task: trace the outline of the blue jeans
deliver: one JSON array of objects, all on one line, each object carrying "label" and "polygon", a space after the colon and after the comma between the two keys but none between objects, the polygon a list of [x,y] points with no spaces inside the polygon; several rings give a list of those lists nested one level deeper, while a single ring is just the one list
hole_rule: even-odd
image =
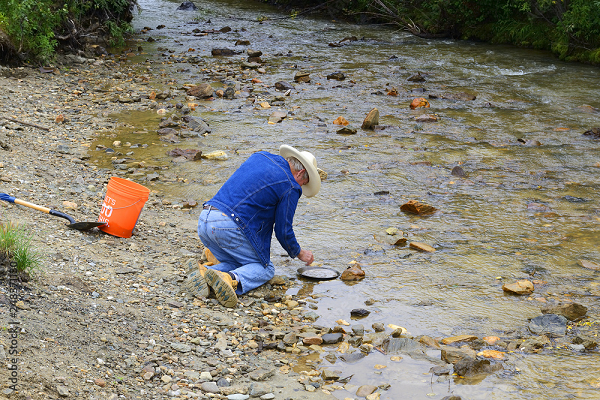
[{"label": "blue jeans", "polygon": [[256,252],[249,241],[236,224],[230,217],[217,210],[203,210],[200,215],[197,228],[198,235],[203,244],[209,249],[220,263],[209,268],[226,272],[234,272],[238,278],[237,294],[243,294],[260,286],[272,279],[275,272],[274,264],[270,261],[266,267],[262,265]]}]

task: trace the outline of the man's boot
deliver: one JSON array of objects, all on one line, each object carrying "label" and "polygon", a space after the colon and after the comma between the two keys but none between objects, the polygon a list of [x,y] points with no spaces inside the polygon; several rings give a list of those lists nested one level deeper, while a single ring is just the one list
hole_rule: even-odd
[{"label": "man's boot", "polygon": [[208,297],[209,293],[209,287],[206,281],[205,276],[207,269],[204,265],[200,265],[196,260],[190,260],[189,264],[194,264],[195,266],[191,265],[191,273],[187,277],[182,286],[182,291],[186,291],[184,292],[201,297]]},{"label": "man's boot", "polygon": [[205,279],[208,285],[212,288],[216,298],[220,304],[226,307],[232,308],[237,305],[237,296],[234,290],[237,288],[238,282],[231,277],[227,272],[217,271],[219,270],[208,269],[205,275]]}]

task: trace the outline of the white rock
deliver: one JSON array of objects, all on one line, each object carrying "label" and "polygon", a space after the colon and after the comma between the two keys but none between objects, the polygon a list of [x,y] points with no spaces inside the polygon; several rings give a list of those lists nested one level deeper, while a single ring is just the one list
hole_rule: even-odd
[{"label": "white rock", "polygon": [[249,395],[239,394],[231,394],[233,395],[228,395],[227,398],[229,400],[245,400],[249,398],[250,397]]}]

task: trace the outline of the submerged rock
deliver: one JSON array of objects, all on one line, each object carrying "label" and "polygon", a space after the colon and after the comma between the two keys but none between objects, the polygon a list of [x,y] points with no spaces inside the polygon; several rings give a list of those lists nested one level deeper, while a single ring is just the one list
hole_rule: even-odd
[{"label": "submerged rock", "polygon": [[477,359],[463,358],[454,364],[454,371],[457,375],[465,377],[470,377],[483,374],[487,375],[503,369],[502,364],[492,364],[489,360],[485,359],[481,360]]},{"label": "submerged rock", "polygon": [[409,245],[409,247],[422,251],[427,252],[434,252],[437,250],[431,246],[427,244],[419,242],[410,242]]},{"label": "submerged rock", "polygon": [[344,127],[336,131],[336,134],[345,135],[352,135],[357,133],[357,129],[349,127]]},{"label": "submerged rock", "polygon": [[337,71],[327,75],[327,80],[331,80],[331,79],[335,80],[342,81],[346,79],[346,76],[341,72]]},{"label": "submerged rock", "polygon": [[541,308],[541,312],[544,314],[554,314],[561,315],[571,321],[577,321],[581,319],[586,316],[587,312],[587,308],[581,304],[575,303],[565,303],[567,304],[547,305]]},{"label": "submerged rock", "polygon": [[274,86],[275,86],[276,90],[283,91],[291,90],[295,87],[291,84],[287,82],[283,81],[279,81],[277,82],[276,82]]},{"label": "submerged rock", "polygon": [[567,318],[561,315],[553,314],[544,314],[544,315],[533,318],[530,322],[528,327],[531,332],[538,335],[545,335],[549,337],[563,337],[566,333]]},{"label": "submerged rock", "polygon": [[585,134],[582,135],[589,136],[590,136],[596,139],[600,139],[600,128],[591,128],[591,129],[583,133]]},{"label": "submerged rock", "polygon": [[199,117],[185,116],[184,115],[183,120],[189,129],[198,134],[210,133],[211,129],[206,121]]},{"label": "submerged rock", "polygon": [[193,149],[183,149],[175,148],[175,149],[168,151],[167,154],[168,155],[172,157],[178,157],[182,156],[186,158],[187,159],[196,161],[197,160],[201,159],[202,152],[201,150]]},{"label": "submerged rock", "polygon": [[456,166],[452,169],[451,174],[451,175],[461,177],[465,177],[466,175],[462,167],[458,166]]},{"label": "submerged rock", "polygon": [[186,11],[193,11],[198,9],[194,3],[190,1],[186,1],[182,3],[181,4],[177,9],[177,10]]}]

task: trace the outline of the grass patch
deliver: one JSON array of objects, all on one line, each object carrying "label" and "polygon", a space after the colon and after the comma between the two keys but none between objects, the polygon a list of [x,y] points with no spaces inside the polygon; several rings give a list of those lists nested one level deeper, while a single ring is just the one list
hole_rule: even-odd
[{"label": "grass patch", "polygon": [[9,259],[16,262],[19,275],[23,280],[34,279],[41,275],[44,258],[43,254],[36,249],[32,243],[33,235],[23,227],[10,222],[8,223],[0,223],[0,253],[8,255]]}]

